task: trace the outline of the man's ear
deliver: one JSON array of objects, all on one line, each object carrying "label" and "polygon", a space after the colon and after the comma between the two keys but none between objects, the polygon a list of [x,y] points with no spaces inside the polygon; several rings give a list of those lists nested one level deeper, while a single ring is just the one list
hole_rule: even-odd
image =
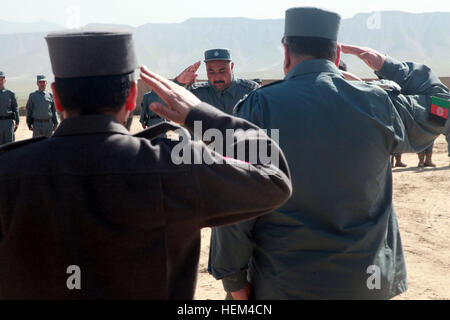
[{"label": "man's ear", "polygon": [[64,111],[60,101],[58,93],[56,87],[55,83],[53,82],[51,85],[51,89],[52,89],[55,106],[56,110],[61,113]]},{"label": "man's ear", "polygon": [[136,102],[138,91],[138,85],[137,80],[134,80],[131,86],[129,95],[126,102],[126,107],[127,111],[133,111],[136,107]]},{"label": "man's ear", "polygon": [[234,71],[234,62],[231,62],[231,71]]},{"label": "man's ear", "polygon": [[285,44],[283,44],[284,48],[284,72],[286,76],[289,72],[291,68],[291,57],[289,49],[287,45]]}]

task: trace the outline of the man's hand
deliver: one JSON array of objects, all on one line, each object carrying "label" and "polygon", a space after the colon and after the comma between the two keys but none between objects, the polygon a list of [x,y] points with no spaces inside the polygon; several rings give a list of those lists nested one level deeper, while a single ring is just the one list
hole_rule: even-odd
[{"label": "man's hand", "polygon": [[185,86],[189,86],[194,83],[196,79],[198,76],[197,72],[201,64],[200,60],[199,62],[196,63],[190,66],[181,73],[177,78],[178,83],[184,84]]},{"label": "man's hand", "polygon": [[55,132],[56,131],[58,126],[56,124],[53,128],[53,132]]},{"label": "man's hand", "polygon": [[16,123],[14,127],[14,132],[16,132],[18,130],[19,124]]},{"label": "man's hand", "polygon": [[142,125],[142,126],[144,130],[148,127],[146,125]]},{"label": "man's hand", "polygon": [[341,58],[342,48],[340,44],[337,44],[337,52],[336,59],[335,63],[337,67],[339,67]]},{"label": "man's hand", "polygon": [[250,299],[251,295],[251,288],[249,283],[247,283],[245,287],[242,289],[236,292],[232,292],[231,295],[232,295],[234,300],[239,301],[246,301]]},{"label": "man's hand", "polygon": [[29,128],[30,131],[33,131],[34,128],[31,126]]},{"label": "man's hand", "polygon": [[152,72],[144,66],[141,69],[141,73],[140,78],[168,105],[166,106],[160,103],[154,103],[149,106],[151,110],[161,116],[180,125],[184,125],[188,114],[193,108],[201,103],[199,99],[189,91],[173,82],[168,80],[163,77]]},{"label": "man's hand", "polygon": [[370,48],[347,45],[341,45],[342,52],[346,54],[352,54],[358,57],[366,63],[369,67],[375,71],[380,71],[384,65],[387,57],[378,52]]}]

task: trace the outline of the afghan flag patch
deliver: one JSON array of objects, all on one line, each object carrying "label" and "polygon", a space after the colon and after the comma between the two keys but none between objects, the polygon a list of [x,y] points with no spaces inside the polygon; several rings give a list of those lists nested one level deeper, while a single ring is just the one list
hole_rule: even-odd
[{"label": "afghan flag patch", "polygon": [[448,119],[450,107],[450,101],[435,97],[432,97],[432,100],[431,113],[439,117],[446,119]]},{"label": "afghan flag patch", "polygon": [[449,117],[450,105],[450,101],[448,100],[436,97],[432,97],[432,103],[431,107],[430,120],[437,122],[442,125],[445,125],[446,121]]}]

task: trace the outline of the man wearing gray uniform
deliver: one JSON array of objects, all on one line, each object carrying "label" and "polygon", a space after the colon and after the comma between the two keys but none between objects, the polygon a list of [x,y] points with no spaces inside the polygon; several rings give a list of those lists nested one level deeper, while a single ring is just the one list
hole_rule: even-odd
[{"label": "man wearing gray uniform", "polygon": [[293,196],[283,207],[266,216],[235,225],[215,228],[212,235],[209,271],[218,279],[222,279],[227,292],[231,292],[235,299],[338,299],[389,299],[406,291],[408,286],[403,248],[397,219],[392,199],[393,187],[390,155],[395,153],[418,152],[428,147],[437,136],[445,131],[445,119],[432,114],[432,100],[437,99],[450,100],[449,90],[430,69],[421,64],[400,62],[368,48],[342,45],[343,53],[356,55],[381,77],[391,81],[385,90],[377,84],[346,80],[335,65],[340,16],[335,13],[314,8],[293,8],[286,11],[284,46],[284,65],[285,79],[254,91],[235,108],[237,115],[269,131],[279,129],[280,146],[285,153],[292,172]]},{"label": "man wearing gray uniform", "polygon": [[213,49],[205,52],[205,62],[207,70],[208,82],[194,82],[198,75],[196,73],[202,63],[198,62],[188,68],[176,78],[175,83],[183,85],[201,100],[210,104],[222,111],[232,116],[233,110],[237,103],[248,94],[258,88],[258,84],[249,80],[234,78],[234,64],[231,57],[231,51],[228,49]]},{"label": "man wearing gray uniform", "polygon": [[6,78],[4,72],[0,71],[0,145],[11,143],[15,141],[15,133],[18,128],[20,120],[18,109],[17,98],[15,94],[11,91],[5,88]]},{"label": "man wearing gray uniform", "polygon": [[[143,96],[143,100],[141,105],[141,109],[140,122],[142,125],[143,129],[146,129],[162,123],[167,121],[162,118],[154,112],[150,110],[150,105],[155,102],[164,103],[155,92],[151,91]],[[165,133],[159,137],[167,138],[167,134]]]},{"label": "man wearing gray uniform", "polygon": [[45,137],[51,137],[52,134],[56,129],[58,125],[58,118],[52,93],[46,92],[47,80],[44,75],[37,75],[37,82],[38,90],[30,94],[26,107],[27,109],[27,124],[30,130],[33,131],[33,138],[44,136]]}]

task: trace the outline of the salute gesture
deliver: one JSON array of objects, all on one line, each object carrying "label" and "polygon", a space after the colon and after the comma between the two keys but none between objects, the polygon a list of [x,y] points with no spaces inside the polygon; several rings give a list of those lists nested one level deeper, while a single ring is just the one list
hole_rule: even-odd
[{"label": "salute gesture", "polygon": [[194,83],[196,79],[198,76],[197,72],[201,64],[200,60],[198,62],[190,66],[186,69],[176,78],[177,82],[186,86],[189,86]]},{"label": "salute gesture", "polygon": [[189,91],[173,82],[168,80],[161,76],[152,72],[147,67],[142,66],[140,70],[141,71],[140,78],[168,105],[166,106],[157,102],[150,105],[151,110],[164,118],[179,124],[184,125],[188,114],[193,108],[201,103],[199,99]]},{"label": "salute gesture", "polygon": [[384,65],[387,57],[378,52],[370,48],[347,45],[342,44],[340,46],[343,53],[348,54],[352,54],[358,57],[366,63],[372,70],[376,71],[380,71]]}]

